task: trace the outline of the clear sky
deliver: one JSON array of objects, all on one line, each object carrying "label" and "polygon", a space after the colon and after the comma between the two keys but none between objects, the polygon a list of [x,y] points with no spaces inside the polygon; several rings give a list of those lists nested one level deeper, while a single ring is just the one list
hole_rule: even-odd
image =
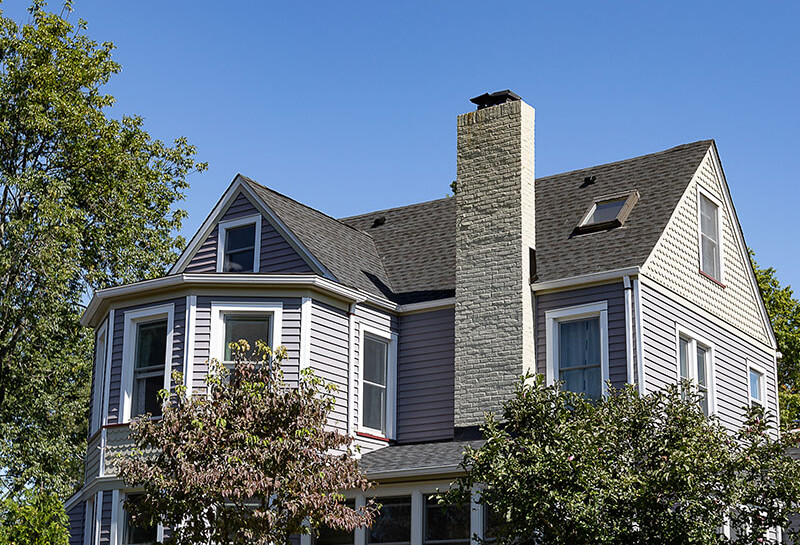
[{"label": "clear sky", "polygon": [[[756,250],[760,264],[775,266],[782,281],[800,289],[800,244],[796,230],[800,205],[800,173],[796,172],[800,137],[800,2],[563,2],[440,2],[261,2],[181,0],[76,0],[73,17],[87,19],[92,38],[114,42],[123,70],[107,88],[118,99],[113,114],[140,113],[154,137],[170,140],[185,134],[211,169],[190,179],[184,235],[190,237],[238,171],[335,217],[444,197],[456,172],[456,115],[474,109],[467,99],[487,91],[510,88],[536,108],[536,174],[542,176],[640,155],[705,138],[715,138],[748,244]],[[7,1],[1,5],[8,15],[24,21],[26,0]]]}]

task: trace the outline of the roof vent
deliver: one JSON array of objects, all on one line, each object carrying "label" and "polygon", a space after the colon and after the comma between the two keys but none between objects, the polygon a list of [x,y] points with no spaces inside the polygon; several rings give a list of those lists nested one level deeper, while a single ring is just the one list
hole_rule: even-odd
[{"label": "roof vent", "polygon": [[592,175],[593,176],[589,176],[585,177],[583,182],[580,187],[584,188],[595,183],[596,181],[596,176]]},{"label": "roof vent", "polygon": [[508,89],[491,93],[485,93],[469,100],[476,105],[478,110],[493,106],[499,105],[508,102],[521,100],[521,97]]},{"label": "roof vent", "polygon": [[375,228],[383,225],[386,221],[386,217],[384,216],[380,216],[376,218],[375,218],[371,228]]}]

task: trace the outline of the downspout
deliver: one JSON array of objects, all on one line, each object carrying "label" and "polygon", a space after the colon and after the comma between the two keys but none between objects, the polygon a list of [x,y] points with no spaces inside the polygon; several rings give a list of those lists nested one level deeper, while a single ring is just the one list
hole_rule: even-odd
[{"label": "downspout", "polygon": [[643,395],[646,390],[645,364],[645,352],[643,342],[642,320],[641,299],[640,283],[639,278],[632,280],[635,309],[636,330],[637,350],[637,364],[639,393]]},{"label": "downspout", "polygon": [[635,377],[633,347],[633,326],[631,312],[633,294],[630,276],[626,275],[623,278],[624,293],[625,315],[626,352],[627,360],[627,380],[628,384],[636,384]]}]

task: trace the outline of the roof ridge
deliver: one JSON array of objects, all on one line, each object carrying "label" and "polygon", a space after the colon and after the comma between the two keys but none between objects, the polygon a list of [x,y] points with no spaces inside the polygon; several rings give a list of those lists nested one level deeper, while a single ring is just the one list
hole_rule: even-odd
[{"label": "roof ridge", "polygon": [[388,208],[365,212],[363,213],[339,218],[339,221],[353,220],[354,219],[385,212],[390,212],[398,210],[405,209],[415,206],[420,206],[448,200],[454,198],[453,196],[447,196],[442,198],[419,202]]}]

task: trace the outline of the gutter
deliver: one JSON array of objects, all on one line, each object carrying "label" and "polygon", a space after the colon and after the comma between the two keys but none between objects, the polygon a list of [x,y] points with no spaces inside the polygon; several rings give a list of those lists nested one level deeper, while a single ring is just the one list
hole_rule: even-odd
[{"label": "gutter", "polygon": [[419,468],[406,468],[394,470],[388,470],[372,473],[366,472],[368,479],[378,481],[383,480],[404,478],[411,477],[424,477],[454,474],[463,473],[463,469],[457,464],[455,465],[430,466]]},{"label": "gutter", "polygon": [[640,267],[636,266],[605,271],[541,282],[531,283],[531,289],[535,292],[569,289],[583,285],[603,283],[621,279],[627,276],[638,276],[640,273]]}]

